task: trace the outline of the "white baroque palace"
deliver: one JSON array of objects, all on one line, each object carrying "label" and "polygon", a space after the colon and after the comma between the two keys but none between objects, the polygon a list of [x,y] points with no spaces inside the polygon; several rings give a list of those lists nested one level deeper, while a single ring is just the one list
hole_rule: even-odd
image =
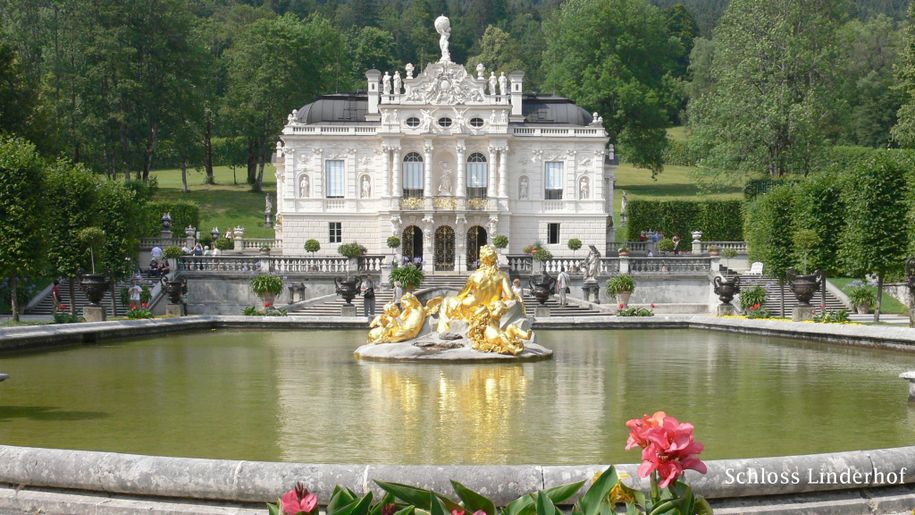
[{"label": "white baroque palace", "polygon": [[480,247],[498,234],[509,237],[509,254],[521,253],[523,247],[539,241],[556,256],[571,255],[565,243],[572,237],[604,250],[612,240],[613,148],[597,114],[591,115],[566,98],[523,93],[523,72],[497,75],[478,65],[476,78],[461,65],[452,63],[448,51],[449,20],[442,16],[434,23],[441,36],[442,58],[414,77],[412,64],[392,73],[368,70],[367,93],[326,95],[290,114],[277,147],[277,240],[282,240],[284,255],[303,255],[305,240],[314,239],[321,243],[321,255],[335,255],[340,243],[359,242],[372,254],[388,254],[387,238],[397,235],[402,245],[396,250],[402,260],[421,258],[425,270],[464,271],[476,263]]}]

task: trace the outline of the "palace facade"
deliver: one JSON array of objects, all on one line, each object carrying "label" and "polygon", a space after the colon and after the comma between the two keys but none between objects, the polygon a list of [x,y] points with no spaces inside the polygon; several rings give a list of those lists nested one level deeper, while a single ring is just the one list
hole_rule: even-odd
[{"label": "palace facade", "polygon": [[372,254],[391,254],[385,242],[392,235],[402,239],[397,253],[404,259],[422,259],[425,270],[463,271],[476,262],[480,247],[497,235],[509,237],[508,253],[520,253],[523,247],[539,241],[556,256],[571,255],[565,243],[572,237],[603,250],[613,240],[612,215],[614,166],[613,148],[597,114],[591,115],[566,98],[523,93],[523,71],[498,76],[479,65],[475,77],[462,66],[451,62],[447,52],[447,34],[442,35],[443,58],[414,77],[412,64],[393,74],[367,71],[367,93],[326,95],[290,114],[277,147],[277,200],[276,235],[286,255],[304,255],[304,242],[313,238],[322,244],[318,255],[335,255],[339,244],[359,242]]}]

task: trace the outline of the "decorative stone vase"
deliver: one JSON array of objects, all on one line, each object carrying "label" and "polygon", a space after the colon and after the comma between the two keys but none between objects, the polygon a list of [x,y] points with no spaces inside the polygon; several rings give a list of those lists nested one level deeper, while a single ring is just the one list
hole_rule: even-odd
[{"label": "decorative stone vase", "polygon": [[269,306],[272,306],[275,300],[276,295],[272,293],[262,293],[260,297],[265,308]]},{"label": "decorative stone vase", "polygon": [[620,257],[628,257],[630,254],[631,253],[627,250],[621,250],[617,252]]},{"label": "decorative stone vase", "polygon": [[790,287],[801,307],[810,307],[810,301],[814,295],[819,291],[820,283],[822,279],[822,273],[818,270],[811,274],[799,274],[791,268],[788,272],[787,277],[790,282]]},{"label": "decorative stone vase", "polygon": [[870,306],[869,304],[865,304],[861,303],[863,304],[856,304],[855,307],[857,313],[860,314],[865,315],[863,314],[868,314],[870,310]]},{"label": "decorative stone vase", "polygon": [[544,271],[539,279],[531,278],[529,280],[529,285],[531,292],[540,305],[545,305],[550,296],[554,294],[556,281],[550,274]]},{"label": "decorative stone vase", "polygon": [[261,247],[259,250],[261,254],[265,255],[269,255],[271,251],[272,250],[268,247]]},{"label": "decorative stone vase", "polygon": [[719,296],[719,300],[725,305],[730,305],[735,295],[740,292],[740,281],[738,276],[724,278],[721,276],[716,276],[714,280],[714,293]]},{"label": "decorative stone vase", "polygon": [[90,302],[90,306],[98,307],[105,293],[109,288],[110,282],[104,274],[91,273],[82,275],[80,281],[80,286]]},{"label": "decorative stone vase", "polygon": [[616,294],[617,303],[622,304],[624,308],[628,307],[628,303],[633,292],[620,292]]},{"label": "decorative stone vase", "polygon": [[342,297],[347,305],[352,305],[352,301],[355,297],[357,293],[357,285],[358,279],[349,277],[345,278],[336,277],[334,278],[336,293]]},{"label": "decorative stone vase", "polygon": [[186,279],[178,280],[170,280],[163,276],[161,283],[168,298],[169,303],[174,304],[182,304],[183,302],[182,295],[187,294],[187,283]]}]

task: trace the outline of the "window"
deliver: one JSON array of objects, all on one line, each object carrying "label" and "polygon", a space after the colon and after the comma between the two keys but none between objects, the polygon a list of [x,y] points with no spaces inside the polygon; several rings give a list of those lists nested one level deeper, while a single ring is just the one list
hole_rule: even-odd
[{"label": "window", "polygon": [[475,128],[479,128],[483,126],[484,122],[482,118],[477,117],[470,119],[470,125]]},{"label": "window", "polygon": [[467,181],[466,185],[468,198],[487,198],[488,176],[488,170],[486,158],[482,153],[472,153],[467,160]]},{"label": "window", "polygon": [[403,194],[404,198],[416,198],[423,197],[424,189],[424,165],[422,157],[417,152],[411,152],[404,157],[403,170]]},{"label": "window", "polygon": [[545,163],[545,193],[544,198],[548,200],[561,200],[563,197],[563,162],[559,161],[549,161]]},{"label": "window", "polygon": [[445,117],[438,119],[438,125],[444,128],[450,127],[453,123],[451,119],[446,117]]},{"label": "window", "polygon": [[344,160],[325,160],[325,188],[326,198],[343,198],[345,189]]},{"label": "window", "polygon": [[420,122],[419,118],[415,117],[409,117],[405,122],[407,126],[411,128],[415,128],[419,126]]},{"label": "window", "polygon": [[548,244],[559,244],[560,238],[560,223],[549,223],[547,228],[548,230]]},{"label": "window", "polygon": [[329,222],[329,243],[342,243],[342,222]]}]

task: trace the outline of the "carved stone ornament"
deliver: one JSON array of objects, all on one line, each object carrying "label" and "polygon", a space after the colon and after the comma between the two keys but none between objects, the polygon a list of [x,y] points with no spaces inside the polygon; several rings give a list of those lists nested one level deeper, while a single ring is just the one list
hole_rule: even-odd
[{"label": "carved stone ornament", "polygon": [[484,103],[484,96],[483,89],[467,72],[463,66],[449,62],[430,63],[421,75],[417,77],[416,83],[408,87],[405,103],[418,103],[444,105],[454,105],[475,103],[480,104]]}]

